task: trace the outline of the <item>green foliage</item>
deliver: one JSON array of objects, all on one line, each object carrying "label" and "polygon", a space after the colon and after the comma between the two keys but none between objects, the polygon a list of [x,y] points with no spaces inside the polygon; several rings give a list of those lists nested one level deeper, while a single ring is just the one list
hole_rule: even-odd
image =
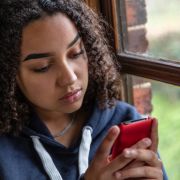
[{"label": "green foliage", "polygon": [[180,37],[180,33],[169,33],[161,35],[157,38],[153,39],[151,39],[151,41],[149,45],[149,52],[153,54],[155,57],[168,58],[172,59],[177,61],[180,60],[180,53],[179,49]]},{"label": "green foliage", "polygon": [[[161,159],[162,159],[166,170],[170,180],[179,180],[180,178],[179,167],[180,169],[180,155],[179,157],[180,149],[180,143],[179,139],[180,135],[180,114],[179,116],[180,110],[180,99],[179,95],[176,95],[177,99],[176,99],[172,96],[171,98],[171,93],[167,94],[166,91],[156,90],[156,87],[154,92],[153,90],[153,106],[154,110],[152,115],[158,118],[159,124],[159,134],[160,140],[159,147],[159,151],[161,155]],[[177,94],[179,94],[180,90],[180,88],[176,89]],[[171,92],[171,88],[169,86],[169,92]]]},{"label": "green foliage", "polygon": [[174,0],[168,1],[168,5],[167,3],[166,5],[164,0],[160,0],[156,1],[146,0],[147,20],[146,29],[147,27],[147,37],[149,44],[149,49],[148,51],[149,55],[153,56],[154,57],[166,59],[166,58],[178,61],[179,63],[180,57],[179,47],[180,37],[180,28],[179,19],[180,13],[179,9],[180,5],[180,1],[178,0]]},{"label": "green foliage", "polygon": [[[170,180],[180,180],[180,143],[179,139],[180,135],[180,87],[173,87],[173,86],[155,82],[151,85],[153,85],[153,111],[152,115],[158,118],[159,122],[159,138],[160,136],[159,150],[167,173]],[[157,58],[174,60],[180,63],[180,52],[179,48],[180,42],[180,32],[179,17],[180,13],[179,9],[180,5],[180,0],[170,0],[166,5],[164,0],[152,1],[146,0],[148,21],[147,24],[147,37],[149,44],[148,53],[149,55]]]}]

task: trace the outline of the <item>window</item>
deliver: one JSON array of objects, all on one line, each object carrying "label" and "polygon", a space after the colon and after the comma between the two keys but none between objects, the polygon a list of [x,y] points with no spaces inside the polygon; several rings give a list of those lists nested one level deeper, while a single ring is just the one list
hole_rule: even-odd
[{"label": "window", "polygon": [[123,81],[123,94],[124,100],[134,104],[141,114],[151,114],[159,119],[160,152],[170,180],[175,180],[180,179],[180,175],[177,168],[179,165],[180,159],[179,155],[180,143],[172,140],[178,136],[178,132],[180,132],[180,116],[179,114],[180,108],[180,30],[179,18],[180,12],[179,10],[180,4],[179,0],[172,0],[167,3],[163,0],[87,0],[90,6],[91,6],[98,11],[100,11],[107,20],[114,28],[114,46],[120,63],[122,67]]}]

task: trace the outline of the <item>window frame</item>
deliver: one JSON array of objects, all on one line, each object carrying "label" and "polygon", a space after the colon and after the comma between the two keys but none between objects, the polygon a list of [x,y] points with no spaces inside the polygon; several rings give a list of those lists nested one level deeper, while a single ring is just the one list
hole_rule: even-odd
[{"label": "window frame", "polygon": [[[98,0],[99,7],[97,8],[102,14],[108,22],[114,29],[114,44],[113,44],[119,62],[122,68],[121,72],[123,76],[123,87],[124,91],[123,95],[125,100],[132,103],[132,87],[131,78],[128,77],[128,75],[133,75],[150,79],[178,86],[180,86],[180,63],[164,59],[147,57],[131,53],[126,51],[125,47],[127,36],[128,35],[127,30],[125,0]],[[95,1],[93,0],[89,0],[89,1]]]}]

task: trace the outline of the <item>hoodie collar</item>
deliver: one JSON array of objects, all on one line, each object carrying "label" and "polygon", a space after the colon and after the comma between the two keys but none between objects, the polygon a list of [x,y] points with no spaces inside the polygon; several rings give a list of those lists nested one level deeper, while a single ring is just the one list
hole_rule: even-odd
[{"label": "hoodie collar", "polygon": [[112,118],[114,114],[115,110],[115,107],[102,109],[99,108],[97,102],[93,110],[93,112],[91,116],[86,125],[86,126],[90,126],[93,130],[92,136],[93,138],[97,136],[107,125]]},{"label": "hoodie collar", "polygon": [[[114,115],[115,107],[110,108],[100,109],[99,110],[98,105],[96,102],[93,110],[92,113],[92,114],[85,125],[86,126],[90,126],[93,130],[93,132],[92,137],[96,137],[106,126],[109,122],[113,115]],[[54,139],[52,135],[45,124],[43,122],[38,116],[36,113],[33,113],[31,117],[30,123],[29,123],[28,127],[25,128],[26,134],[28,133],[30,135],[36,135],[45,137],[45,136],[50,138],[53,139]]]},{"label": "hoodie collar", "polygon": [[36,135],[41,136],[41,135],[46,136],[52,139],[53,139],[53,137],[50,132],[46,125],[43,122],[36,113],[33,113],[31,117],[30,122],[27,127],[24,128],[26,132],[26,134],[32,135]]}]

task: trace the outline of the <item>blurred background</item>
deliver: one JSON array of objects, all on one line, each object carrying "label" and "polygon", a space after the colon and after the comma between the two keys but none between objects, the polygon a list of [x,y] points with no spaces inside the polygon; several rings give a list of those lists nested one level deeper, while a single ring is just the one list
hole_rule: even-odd
[{"label": "blurred background", "polygon": [[[134,102],[136,106],[140,113],[146,114],[150,114],[153,116],[158,118],[159,122],[159,137],[160,135],[159,151],[169,178],[171,180],[180,180],[180,114],[180,87],[156,81],[153,81],[149,79],[145,79],[141,77],[132,76],[134,84]],[[168,1],[160,0],[146,0],[144,4],[146,11],[145,36],[147,42],[146,44],[147,46],[146,51],[142,52],[141,49],[137,50],[133,50],[133,52],[138,53],[144,56],[148,56],[158,58],[163,61],[168,60],[180,63],[180,25],[179,21],[180,13],[180,0],[172,0]],[[131,41],[130,33],[132,30],[132,26],[129,29],[129,44],[132,40],[133,43],[133,37]],[[145,40],[139,37],[139,42],[145,41]],[[141,26],[135,28],[137,29],[141,29]]]},{"label": "blurred background", "polygon": [[[152,84],[152,100],[153,108],[152,115],[159,119],[159,125],[160,143],[159,150],[170,180],[180,180],[180,123],[180,87],[173,86],[162,83],[154,82]],[[156,57],[170,59],[174,61],[180,61],[180,25],[179,21],[180,13],[180,0],[172,0],[168,1],[160,0],[146,0],[147,16],[147,25],[146,23],[147,31],[147,38],[149,43],[148,54]]]}]

